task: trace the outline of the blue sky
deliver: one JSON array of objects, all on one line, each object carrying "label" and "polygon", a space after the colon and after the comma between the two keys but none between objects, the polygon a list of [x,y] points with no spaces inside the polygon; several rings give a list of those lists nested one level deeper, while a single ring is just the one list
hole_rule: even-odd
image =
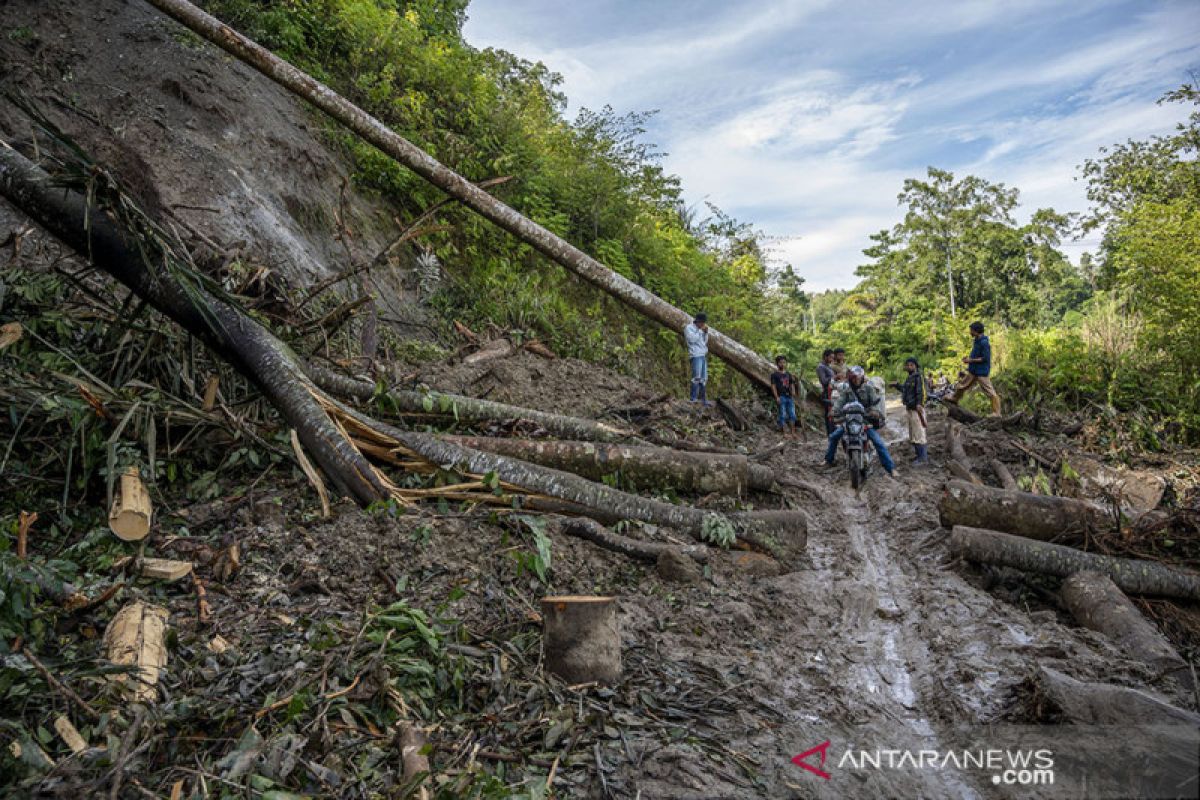
[{"label": "blue sky", "polygon": [[[657,109],[646,136],[667,153],[665,167],[682,178],[688,203],[707,201],[777,237],[775,258],[794,265],[812,290],[852,286],[869,235],[900,220],[896,197],[905,178],[921,176],[930,165],[1020,188],[1023,217],[1046,205],[1064,212],[1087,208],[1076,167],[1104,145],[1169,131],[1186,116],[1181,105],[1157,106],[1155,101],[1200,67],[1200,0],[1126,2],[1115,0],[996,0],[841,2],[830,0],[761,0],[755,4],[701,0],[472,0],[464,36],[476,47],[501,47],[562,73],[570,112],[610,105],[619,113]],[[1067,248],[1073,259],[1095,242],[1086,240]]]}]

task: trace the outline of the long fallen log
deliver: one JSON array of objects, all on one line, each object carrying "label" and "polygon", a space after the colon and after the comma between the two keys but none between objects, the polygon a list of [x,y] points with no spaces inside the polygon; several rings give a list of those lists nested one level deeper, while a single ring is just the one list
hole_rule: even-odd
[{"label": "long fallen log", "polygon": [[400,413],[427,414],[432,413],[453,418],[465,423],[530,421],[552,435],[574,439],[605,442],[639,441],[630,431],[607,423],[535,410],[492,401],[435,391],[425,392],[394,390],[385,395]]},{"label": "long fallen log", "polygon": [[[298,95],[442,191],[570,271],[659,324],[679,334],[693,317],[610,269],[575,246],[501,202],[323,84],[185,0],[147,0],[152,5],[292,93]],[[762,356],[714,329],[709,330],[708,349],[763,390],[769,390],[772,365]]]},{"label": "long fallen log", "polygon": [[996,531],[957,525],[951,531],[950,546],[952,553],[971,561],[1011,567],[1065,578],[1077,572],[1092,571],[1108,576],[1121,590],[1129,593],[1200,600],[1200,574],[1149,561],[1123,558],[1083,552],[1070,547],[1033,540]]},{"label": "long fallen log", "polygon": [[1072,574],[1063,582],[1060,593],[1064,603],[1079,624],[1103,634],[1112,640],[1129,656],[1166,671],[1174,671],[1185,667],[1185,663],[1158,628],[1146,619],[1137,608],[1108,576],[1095,572],[1086,571]]},{"label": "long fallen log", "polygon": [[494,474],[500,481],[545,496],[601,512],[599,519],[632,519],[673,528],[692,535],[701,541],[728,546],[738,539],[769,553],[786,564],[792,564],[805,550],[807,538],[807,517],[801,511],[765,511],[720,513],[637,496],[573,474],[509,457],[467,448],[436,435],[397,429],[334,401],[324,399],[326,404],[354,439],[362,438],[377,452],[396,451],[398,460],[407,451],[430,463],[474,475]]},{"label": "long fallen log", "polygon": [[566,520],[559,528],[564,534],[589,541],[603,548],[637,559],[655,563],[664,552],[674,551],[699,563],[706,563],[708,559],[707,548],[703,545],[693,545],[682,547],[665,543],[641,541],[612,532],[594,520],[587,518]]},{"label": "long fallen log", "polygon": [[774,482],[774,471],[767,466],[751,462],[746,456],[685,452],[662,447],[638,446],[571,441],[525,440],[485,437],[455,437],[445,439],[465,447],[513,457],[598,480],[619,473],[639,486],[674,489],[685,492],[716,492],[739,495],[751,490],[769,490]]},{"label": "long fallen log", "polygon": [[947,528],[958,525],[1002,531],[1019,535],[1029,539],[1048,540],[1061,536],[1075,536],[1090,532],[1115,530],[1117,526],[1112,511],[1082,500],[1012,491],[956,480],[948,481],[939,503],[939,515],[942,526]]},{"label": "long fallen log", "polygon": [[[392,389],[382,395],[402,417],[404,414],[444,416],[465,423],[530,421],[552,435],[589,441],[614,442],[639,442],[632,432],[607,423],[439,391],[424,392]],[[307,375],[319,387],[336,396],[360,400],[368,399],[376,394],[375,384],[348,376],[309,361],[302,366]]]}]

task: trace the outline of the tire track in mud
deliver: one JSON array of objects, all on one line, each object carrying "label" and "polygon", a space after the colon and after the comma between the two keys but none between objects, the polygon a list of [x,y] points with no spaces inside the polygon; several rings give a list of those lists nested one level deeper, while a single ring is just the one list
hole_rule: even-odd
[{"label": "tire track in mud", "polygon": [[[809,552],[819,570],[845,574],[834,582],[833,596],[841,606],[840,632],[861,659],[845,672],[841,692],[865,698],[876,718],[854,727],[862,733],[860,742],[862,749],[938,749],[939,738],[922,696],[917,678],[934,667],[929,647],[918,626],[905,621],[923,612],[910,589],[911,578],[897,564],[907,555],[893,538],[900,534],[898,523],[917,517],[918,504],[908,497],[903,478],[905,459],[900,452],[892,452],[902,474],[899,482],[888,477],[876,461],[868,482],[858,493],[849,488],[849,479],[842,469],[831,472],[827,504],[838,511],[843,530],[809,538]],[[966,777],[955,771],[924,771],[907,775],[917,782],[911,786],[891,785],[891,791],[925,797],[978,798],[979,793]],[[895,408],[891,408],[883,435],[890,448],[908,438]]]}]

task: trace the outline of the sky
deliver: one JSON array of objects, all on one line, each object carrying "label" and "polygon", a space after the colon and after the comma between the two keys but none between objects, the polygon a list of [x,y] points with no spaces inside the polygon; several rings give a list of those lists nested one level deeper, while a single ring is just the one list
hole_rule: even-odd
[{"label": "sky", "polygon": [[[922,0],[861,2],[842,0],[760,0],[754,3],[700,0],[471,0],[464,36],[474,47],[500,47],[562,74],[570,118],[581,108],[611,107],[618,113],[656,110],[645,137],[665,153],[665,169],[680,176],[688,204],[712,203],[739,220],[753,223],[772,238],[775,264],[791,263],[810,290],[852,287],[871,233],[891,227],[903,217],[896,200],[905,178],[923,176],[929,165],[1020,189],[1022,221],[1040,206],[1075,213],[1088,208],[1078,166],[1103,146],[1169,132],[1187,116],[1183,105],[1155,103],[1200,68],[1200,0]],[[1094,237],[1065,247],[1073,260],[1096,244]]]}]

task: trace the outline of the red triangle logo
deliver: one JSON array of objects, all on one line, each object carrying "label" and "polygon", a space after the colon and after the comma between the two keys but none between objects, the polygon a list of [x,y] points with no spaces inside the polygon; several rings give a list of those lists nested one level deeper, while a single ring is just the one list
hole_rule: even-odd
[{"label": "red triangle logo", "polygon": [[823,767],[827,756],[827,751],[832,743],[828,740],[792,758],[792,763],[826,780],[831,779],[831,774],[812,764],[808,763],[807,759],[815,754],[819,754],[820,762],[820,766]]}]

